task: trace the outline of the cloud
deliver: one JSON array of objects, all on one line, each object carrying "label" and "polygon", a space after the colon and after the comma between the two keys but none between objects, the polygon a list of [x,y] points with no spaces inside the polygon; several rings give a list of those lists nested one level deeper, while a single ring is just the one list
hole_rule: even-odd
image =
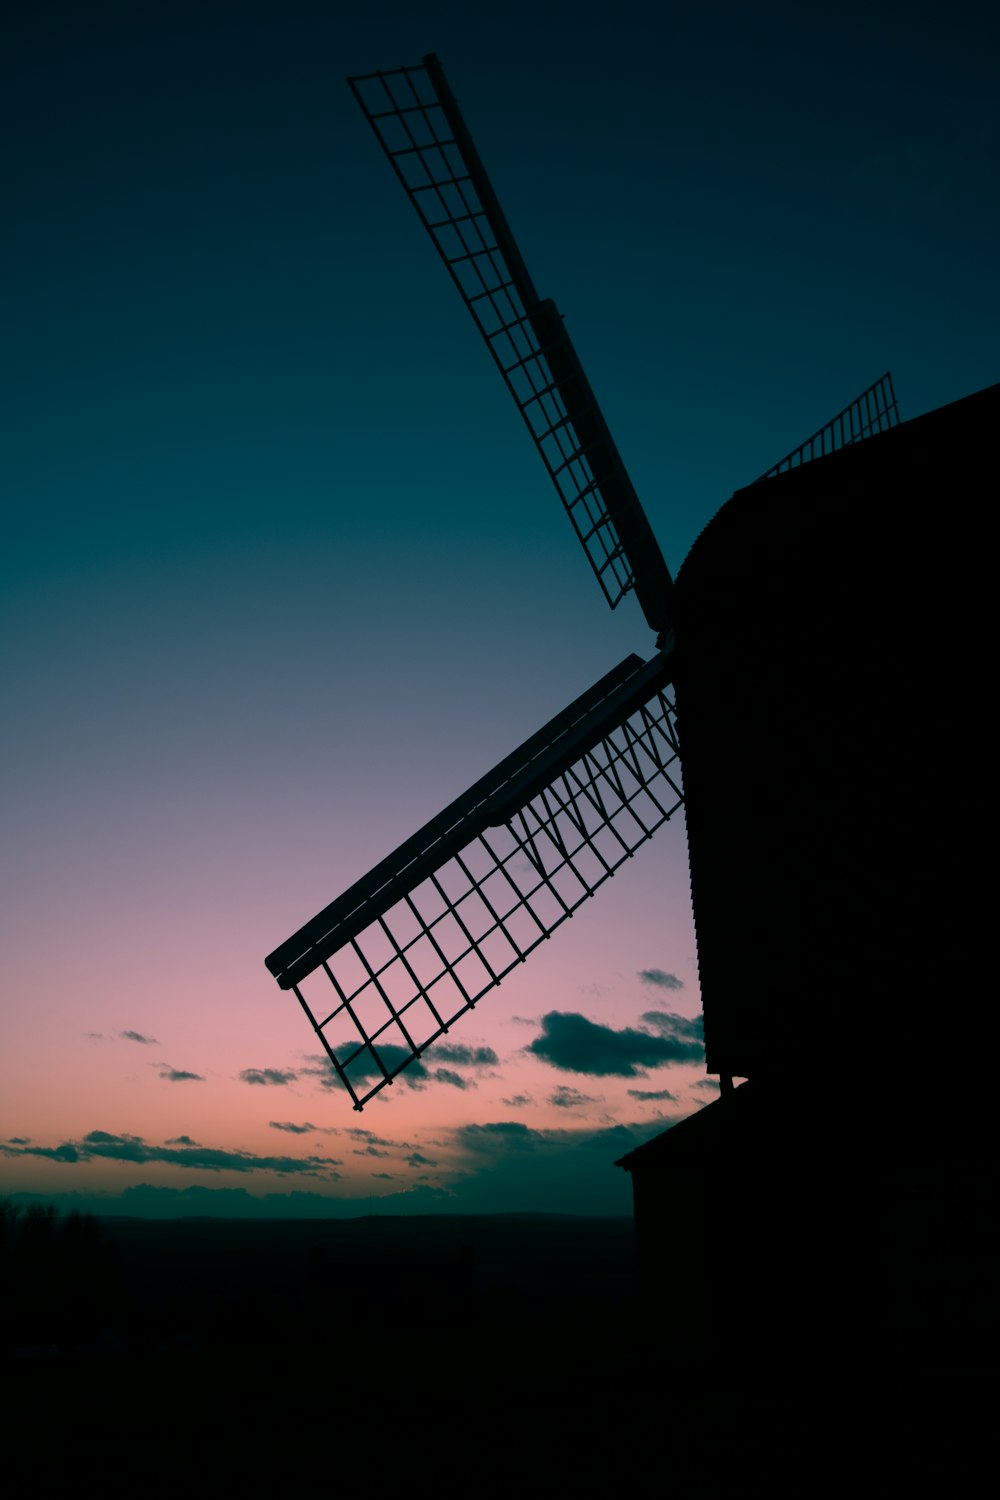
[{"label": "cloud", "polygon": [[309,1122],[305,1122],[301,1124],[296,1124],[292,1122],[287,1122],[269,1121],[269,1127],[281,1131],[298,1135],[314,1132],[319,1128]]},{"label": "cloud", "polygon": [[704,1019],[702,1013],[692,1019],[667,1011],[653,1010],[643,1014],[640,1019],[643,1025],[654,1029],[663,1035],[679,1042],[693,1044],[703,1049],[704,1033]]},{"label": "cloud", "polygon": [[[403,1068],[393,1082],[401,1082],[414,1089],[424,1088],[428,1078],[427,1069],[419,1059],[413,1059],[406,1067],[402,1066],[412,1055],[408,1049],[392,1043],[377,1043],[377,1051],[386,1072],[392,1075],[397,1068]],[[351,1083],[356,1089],[367,1080],[382,1077],[382,1070],[367,1048],[362,1049],[356,1057],[351,1056],[356,1048],[351,1045],[337,1048],[338,1060],[345,1069]],[[301,1073],[318,1078],[324,1089],[341,1089],[342,1083],[329,1059],[322,1055],[312,1055],[307,1059],[310,1065],[301,1069]]]},{"label": "cloud", "polygon": [[[632,1183],[628,1175],[612,1164],[663,1128],[669,1122],[638,1105],[635,1119],[615,1127],[568,1128],[574,1117],[562,1113],[567,1129],[532,1130],[507,1115],[474,1130],[440,1130],[440,1163],[405,1160],[409,1156],[426,1158],[437,1142],[394,1151],[392,1167],[375,1159],[348,1157],[352,1167],[336,1170],[318,1165],[310,1176],[314,1157],[282,1176],[254,1169],[255,1159],[243,1153],[242,1171],[175,1171],[176,1187],[150,1185],[149,1176],[164,1168],[135,1166],[118,1168],[122,1189],[115,1188],[104,1172],[59,1165],[55,1170],[76,1181],[71,1193],[48,1192],[45,1198],[71,1208],[160,1219],[202,1214],[237,1219],[359,1219],[374,1211],[379,1214],[408,1215],[442,1212],[484,1214],[533,1212],[613,1215],[632,1224]],[[114,1154],[116,1137],[106,1131],[106,1155]],[[380,1171],[396,1173],[392,1182],[375,1178]],[[194,1152],[185,1165],[198,1165]]]},{"label": "cloud", "polygon": [[471,1123],[458,1128],[456,1135],[459,1142],[478,1152],[491,1154],[498,1149],[506,1150],[527,1151],[544,1144],[546,1137],[544,1132],[529,1127],[520,1122]]},{"label": "cloud", "polygon": [[8,1156],[32,1156],[67,1163],[76,1163],[82,1158],[74,1144],[67,1142],[53,1148],[18,1144],[13,1142],[9,1144],[0,1144],[0,1152]]},{"label": "cloud", "polygon": [[662,1118],[649,1123],[627,1125],[623,1124],[612,1125],[591,1131],[582,1131],[575,1134],[575,1139],[580,1148],[603,1155],[607,1154],[612,1161],[655,1134],[660,1134],[665,1127]]},{"label": "cloud", "polygon": [[194,1147],[199,1145],[199,1143],[187,1135],[182,1135],[167,1140],[166,1145],[171,1146],[177,1145]]},{"label": "cloud", "polygon": [[369,1145],[364,1147],[359,1147],[353,1148],[353,1154],[360,1156],[368,1156],[385,1159],[390,1157],[391,1153],[389,1151],[381,1149],[373,1145]]},{"label": "cloud", "polygon": [[436,1068],[433,1074],[433,1079],[442,1084],[446,1084],[463,1090],[477,1087],[474,1081],[465,1079],[458,1073],[452,1070],[444,1068]]},{"label": "cloud", "polygon": [[466,1174],[452,1185],[455,1198],[464,1210],[496,1212],[511,1208],[551,1212],[555,1203],[572,1203],[574,1212],[608,1211],[631,1214],[631,1190],[624,1174],[610,1170],[613,1163],[665,1127],[663,1118],[596,1128],[533,1129],[516,1121],[503,1121],[458,1127],[452,1141],[466,1159]]},{"label": "cloud", "polygon": [[[644,1076],[646,1070],[675,1063],[700,1062],[703,1057],[703,1043],[687,1033],[692,1023],[664,1012],[652,1012],[642,1018],[664,1034],[658,1035],[632,1028],[618,1030],[590,1021],[581,1014],[552,1011],[541,1017],[542,1034],[529,1044],[527,1051],[552,1066],[561,1070],[590,1075],[630,1077]],[[678,1023],[673,1030],[665,1024],[667,1020]]]},{"label": "cloud", "polygon": [[[352,1078],[373,1077],[382,1074],[378,1062],[367,1047],[356,1057],[347,1062],[354,1047],[339,1048],[338,1059]],[[389,1043],[376,1043],[375,1048],[386,1072],[391,1073],[412,1057],[410,1050],[400,1045]],[[425,1076],[426,1071],[419,1059],[414,1059],[406,1070],[408,1082],[410,1076]]]},{"label": "cloud", "polygon": [[360,1127],[349,1127],[345,1133],[355,1140],[378,1146],[395,1147],[400,1143],[380,1137],[370,1130]]},{"label": "cloud", "polygon": [[395,1180],[395,1174],[384,1172],[376,1172],[371,1174],[374,1179],[386,1180],[389,1181]]},{"label": "cloud", "polygon": [[576,1089],[565,1085],[560,1085],[548,1097],[548,1103],[559,1108],[572,1109],[579,1108],[587,1104],[602,1102],[599,1098],[588,1096]]},{"label": "cloud", "polygon": [[[394,1082],[401,1082],[412,1089],[421,1090],[431,1080],[463,1090],[476,1086],[472,1080],[464,1078],[455,1070],[460,1067],[478,1069],[495,1067],[500,1060],[494,1050],[486,1046],[472,1047],[441,1041],[428,1049],[427,1062],[452,1066],[434,1066],[432,1072],[425,1061],[414,1057],[406,1047],[390,1043],[375,1043],[378,1061],[367,1047],[352,1059],[353,1046],[338,1048],[337,1057],[355,1088],[367,1081],[380,1078],[383,1067],[386,1073],[394,1075]],[[319,1058],[320,1068],[307,1070],[318,1075],[324,1087],[339,1087],[340,1081],[328,1060]]]},{"label": "cloud", "polygon": [[95,1130],[85,1135],[81,1141],[64,1143],[56,1148],[0,1146],[0,1150],[9,1155],[35,1155],[63,1162],[84,1162],[95,1159],[124,1161],[135,1164],[159,1162],[184,1168],[215,1172],[230,1171],[244,1173],[267,1172],[283,1175],[302,1174],[338,1180],[341,1175],[331,1169],[343,1164],[338,1159],[315,1156],[300,1158],[273,1156],[259,1156],[247,1151],[232,1151],[189,1144],[152,1145],[139,1136]]},{"label": "cloud", "polygon": [[144,1045],[159,1045],[156,1039],[145,1035],[135,1030],[124,1030],[119,1033],[119,1037],[123,1039],[128,1040]]},{"label": "cloud", "polygon": [[282,1086],[287,1085],[295,1081],[297,1076],[295,1072],[290,1070],[246,1068],[239,1073],[239,1079],[247,1084],[265,1086]]},{"label": "cloud", "polygon": [[480,1068],[498,1066],[499,1058],[491,1047],[483,1046],[473,1048],[451,1043],[438,1042],[434,1044],[430,1052],[431,1057],[435,1063],[449,1063],[453,1066]]},{"label": "cloud", "polygon": [[638,971],[638,977],[643,983],[674,991],[684,988],[683,981],[676,976],[657,968],[651,968]]},{"label": "cloud", "polygon": [[700,1089],[713,1092],[720,1092],[721,1088],[720,1082],[716,1078],[706,1077],[695,1081],[694,1087]]},{"label": "cloud", "polygon": [[341,1088],[341,1082],[328,1058],[320,1055],[312,1055],[308,1060],[308,1065],[299,1068],[297,1072],[299,1077],[309,1076],[317,1078],[323,1088],[328,1089]]},{"label": "cloud", "polygon": [[677,1095],[669,1090],[646,1091],[630,1088],[627,1092],[629,1096],[639,1101],[648,1102],[657,1101],[655,1102],[666,1101],[676,1102]]},{"label": "cloud", "polygon": [[31,1138],[21,1137],[11,1137],[9,1140],[9,1144],[17,1146],[26,1146],[30,1144]]},{"label": "cloud", "polygon": [[534,1102],[531,1096],[524,1094],[517,1094],[511,1097],[502,1099],[501,1102],[509,1107],[516,1108],[522,1108],[530,1106]]},{"label": "cloud", "polygon": [[412,1168],[423,1167],[436,1167],[438,1164],[437,1160],[427,1158],[417,1151],[413,1151],[406,1159],[406,1164]]},{"label": "cloud", "polygon": [[173,1082],[190,1081],[205,1081],[204,1077],[193,1072],[173,1068],[168,1065],[162,1065],[162,1069],[159,1075],[161,1079]]}]

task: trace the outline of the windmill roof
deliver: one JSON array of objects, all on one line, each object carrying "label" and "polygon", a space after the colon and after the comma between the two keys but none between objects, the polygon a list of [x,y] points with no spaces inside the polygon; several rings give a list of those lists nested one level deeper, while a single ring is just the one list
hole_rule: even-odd
[{"label": "windmill roof", "polygon": [[752,1123],[756,1134],[761,1127],[765,1128],[776,1114],[778,1107],[773,1095],[754,1086],[748,1081],[689,1116],[619,1159],[615,1164],[630,1172],[714,1154],[725,1141],[746,1139],[747,1129]]}]

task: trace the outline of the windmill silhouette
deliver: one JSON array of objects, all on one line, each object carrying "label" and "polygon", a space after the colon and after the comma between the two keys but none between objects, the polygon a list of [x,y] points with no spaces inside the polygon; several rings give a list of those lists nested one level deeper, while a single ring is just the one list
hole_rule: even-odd
[{"label": "windmill silhouette", "polygon": [[[282,988],[293,990],[357,1110],[394,1078],[544,941],[684,804],[671,686],[674,666],[673,581],[555,303],[539,298],[436,56],[427,55],[419,65],[353,78],[351,88],[466,304],[520,412],[610,608],[634,591],[657,647],[648,662],[631,654],[269,955],[265,963]],[[761,478],[769,478],[885,430],[899,422],[891,378],[887,373]]]}]

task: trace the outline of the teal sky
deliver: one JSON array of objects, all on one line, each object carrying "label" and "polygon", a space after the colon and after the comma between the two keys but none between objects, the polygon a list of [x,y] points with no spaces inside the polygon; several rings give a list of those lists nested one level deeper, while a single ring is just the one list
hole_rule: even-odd
[{"label": "teal sky", "polygon": [[[107,1207],[152,1200],[289,1210],[291,1185],[334,1212],[385,1194],[396,1206],[629,1210],[628,1182],[609,1165],[625,1148],[711,1097],[690,1058],[627,1077],[549,1066],[527,1048],[553,1013],[652,1035],[699,1014],[683,830],[670,828],[471,1023],[465,1045],[493,1050],[495,1065],[455,1064],[463,1084],[426,1084],[360,1116],[314,1080],[302,1017],[262,967],[267,952],[621,657],[654,646],[633,600],[608,613],[499,377],[345,85],[345,76],[440,56],[541,295],[557,300],[672,569],[717,507],[890,367],[905,419],[998,380],[997,14],[983,5],[838,7],[835,19],[794,6],[615,4],[590,15],[569,4],[510,4],[489,22],[467,4],[317,4],[15,3],[0,20],[4,233],[0,242],[0,490],[3,496],[4,879],[0,1190],[77,1196]],[[384,1143],[367,1164],[354,1161],[361,1125]],[[862,537],[840,536],[846,586]]]}]

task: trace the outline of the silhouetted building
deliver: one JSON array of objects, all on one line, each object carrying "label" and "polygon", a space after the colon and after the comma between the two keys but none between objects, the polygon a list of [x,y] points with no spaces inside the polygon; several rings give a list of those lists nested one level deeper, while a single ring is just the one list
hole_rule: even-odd
[{"label": "silhouetted building", "polygon": [[[991,972],[992,708],[986,650],[995,590],[989,526],[1000,390],[997,386],[736,493],[697,539],[677,579],[675,682],[709,1072],[752,1081],[621,1161],[633,1177],[640,1262],[647,1270],[679,1257],[719,1319],[783,1326],[798,1339],[806,1289],[820,1289],[809,1316],[829,1304],[837,1328],[850,1307],[903,1329],[967,1334],[987,1304],[995,1310],[996,1205],[987,1067],[994,1056],[995,1006],[985,976]],[[679,1249],[681,1201],[696,1204],[689,1248]]]}]

